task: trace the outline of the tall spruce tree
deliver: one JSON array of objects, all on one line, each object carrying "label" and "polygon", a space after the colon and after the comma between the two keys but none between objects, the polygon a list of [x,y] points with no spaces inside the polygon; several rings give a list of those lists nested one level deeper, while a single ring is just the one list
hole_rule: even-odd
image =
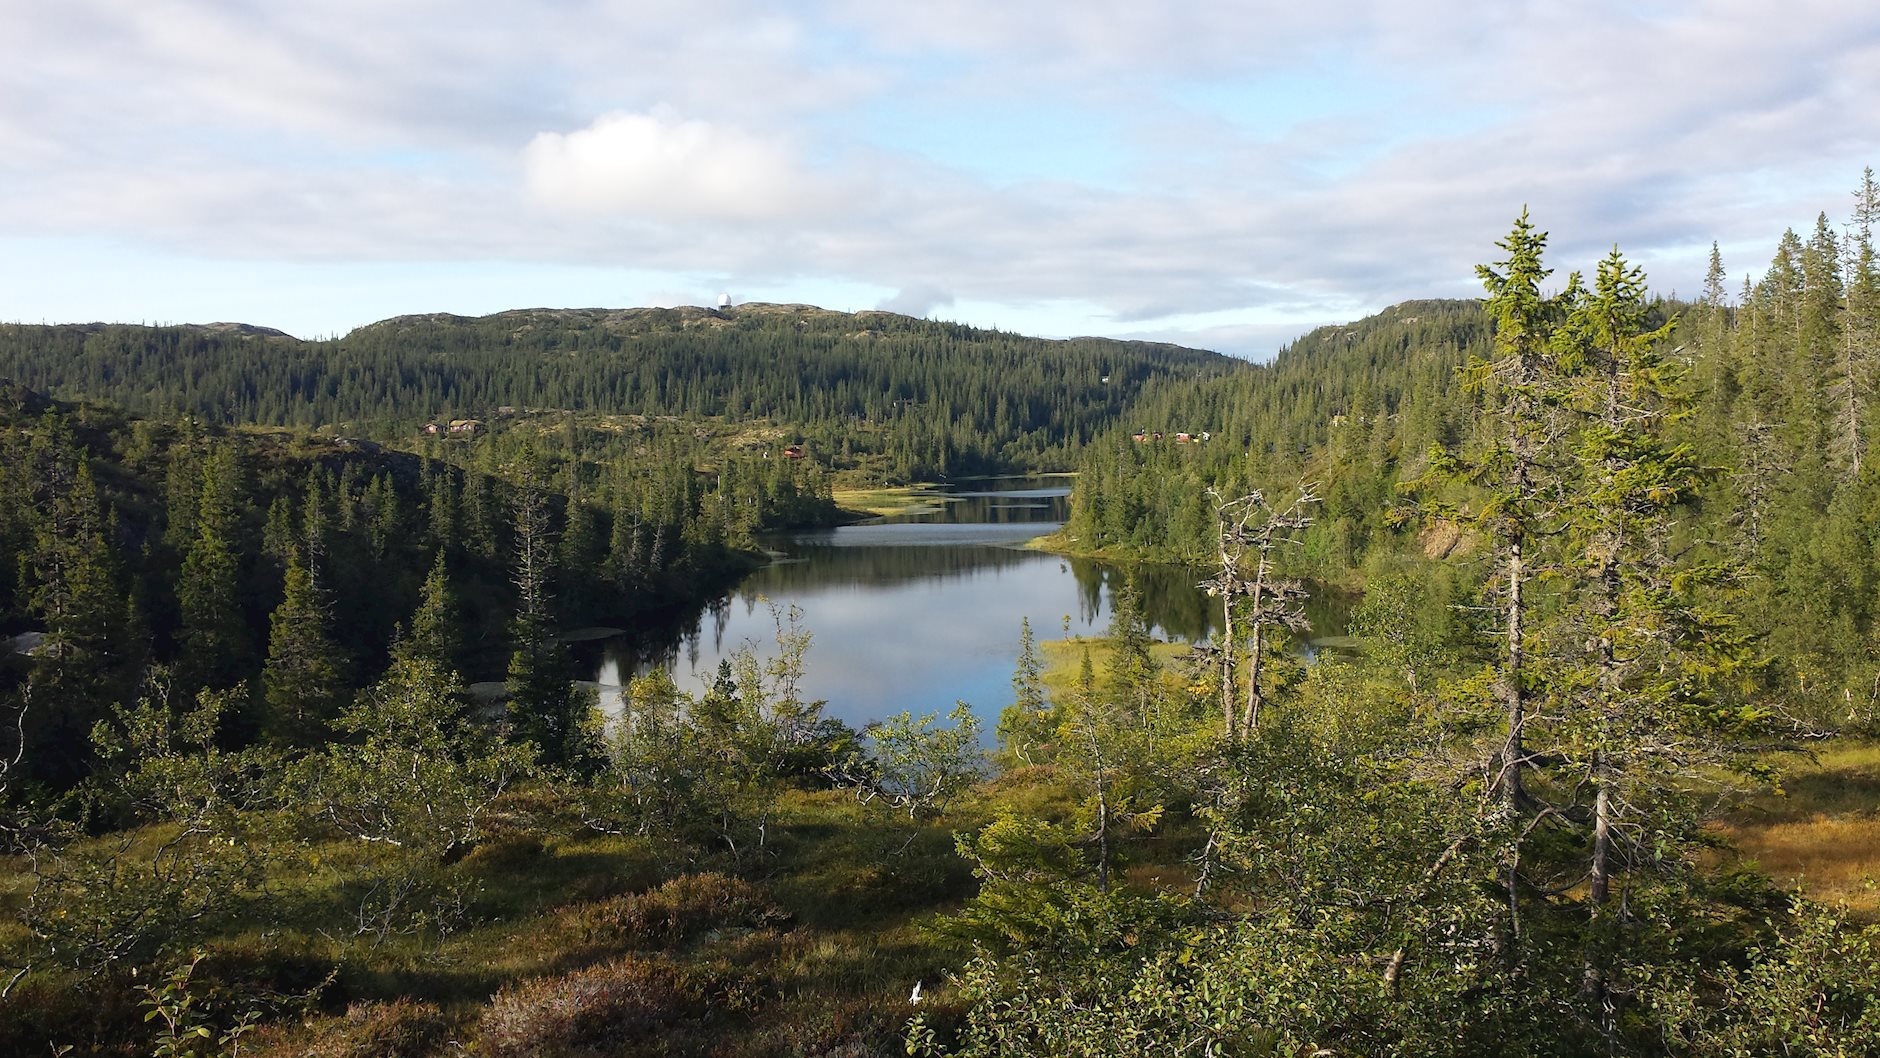
[{"label": "tall spruce tree", "polygon": [[550,592],[555,548],[549,505],[538,458],[532,449],[525,449],[518,472],[513,521],[514,550],[512,576],[517,594],[517,610],[511,625],[513,649],[508,669],[509,717],[517,738],[533,744],[543,764],[585,766],[592,761],[588,724],[589,702],[572,681],[569,660],[557,633]]},{"label": "tall spruce tree", "polygon": [[453,470],[449,467],[427,462],[426,497],[426,524],[431,545],[442,552],[457,547],[459,534],[457,492],[453,484]]},{"label": "tall spruce tree", "polygon": [[271,615],[269,653],[263,676],[267,709],[266,729],[272,740],[286,745],[313,746],[325,740],[329,725],[343,704],[345,683],[339,653],[328,632],[329,610],[307,567],[296,550],[290,553],[284,577],[282,601]]},{"label": "tall spruce tree", "polygon": [[1560,655],[1549,659],[1559,741],[1549,756],[1557,762],[1552,788],[1581,791],[1588,800],[1587,931],[1580,992],[1592,1018],[1609,1033],[1611,979],[1628,910],[1614,905],[1615,882],[1629,870],[1666,860],[1666,841],[1691,837],[1666,833],[1663,791],[1669,773],[1701,763],[1689,759],[1688,724],[1708,679],[1743,661],[1742,642],[1723,615],[1702,607],[1692,594],[1693,585],[1727,575],[1722,567],[1695,568],[1676,559],[1671,540],[1673,509],[1693,496],[1704,477],[1691,446],[1671,440],[1668,429],[1691,403],[1663,349],[1674,323],[1650,323],[1644,275],[1615,249],[1598,267],[1594,286],[1562,328],[1560,368],[1579,424],[1571,447],[1572,481],[1564,509],[1568,543],[1562,554],[1567,603],[1551,637]]},{"label": "tall spruce tree", "polygon": [[395,656],[405,659],[419,659],[429,662],[441,671],[458,672],[463,638],[460,626],[462,611],[451,585],[444,552],[439,549],[421,590],[419,606],[412,614],[404,637],[394,648]]},{"label": "tall spruce tree", "polygon": [[242,498],[239,465],[233,443],[214,445],[203,464],[193,535],[178,579],[177,596],[183,626],[179,681],[184,688],[228,688],[252,672],[253,649],[240,589],[240,546],[236,513]]},{"label": "tall spruce tree", "polygon": [[82,774],[87,733],[121,691],[132,631],[109,545],[112,517],[103,509],[89,464],[64,431],[54,430],[38,439],[33,452],[34,474],[42,491],[29,561],[22,568],[29,612],[42,624],[44,637],[35,651],[27,682],[30,706],[24,718],[30,765],[38,777],[62,786]]},{"label": "tall spruce tree", "polygon": [[1002,711],[996,728],[996,737],[1009,758],[1026,765],[1042,763],[1045,751],[1053,737],[1056,722],[1046,698],[1044,682],[1044,668],[1028,618],[1021,618],[1020,648],[1012,681],[1014,702]]},{"label": "tall spruce tree", "polygon": [[[1563,290],[1550,296],[1541,287],[1551,272],[1543,261],[1548,234],[1535,229],[1525,208],[1507,238],[1497,243],[1507,257],[1477,269],[1488,293],[1485,310],[1495,326],[1492,353],[1470,357],[1462,371],[1464,386],[1482,399],[1478,436],[1471,451],[1431,450],[1429,470],[1405,486],[1420,494],[1425,515],[1473,527],[1487,539],[1492,570],[1486,590],[1501,642],[1491,693],[1500,712],[1499,739],[1482,765],[1487,794],[1494,807],[1489,824],[1498,839],[1506,914],[1497,943],[1511,965],[1521,958],[1524,892],[1522,860],[1531,829],[1524,823],[1536,806],[1525,785],[1535,762],[1526,741],[1535,679],[1529,655],[1536,590],[1545,571],[1535,550],[1552,532],[1561,484],[1546,451],[1558,438],[1556,347],[1560,325],[1582,296],[1580,276],[1573,274]],[[1443,485],[1462,486],[1467,498],[1459,502],[1444,498]]]}]

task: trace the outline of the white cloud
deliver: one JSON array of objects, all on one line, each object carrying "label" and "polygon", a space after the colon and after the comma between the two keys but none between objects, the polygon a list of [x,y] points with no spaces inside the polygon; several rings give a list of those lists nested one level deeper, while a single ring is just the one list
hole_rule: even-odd
[{"label": "white cloud", "polygon": [[927,317],[937,309],[951,306],[955,299],[951,293],[929,284],[916,284],[901,289],[893,296],[879,302],[876,307],[881,310],[916,317]]},{"label": "white cloud", "polygon": [[559,210],[655,220],[694,219],[741,221],[808,217],[824,210],[831,201],[785,144],[732,127],[680,118],[663,109],[648,113],[611,113],[572,133],[540,132],[522,152],[528,190],[539,202]]},{"label": "white cloud", "polygon": [[1350,320],[1349,314],[1306,320],[1293,320],[1279,323],[1227,324],[1193,328],[1173,327],[1114,335],[1117,339],[1167,343],[1222,352],[1259,362],[1269,361],[1282,348],[1318,326]]},{"label": "white cloud", "polygon": [[[749,0],[700,0],[683,8],[629,0],[569,0],[468,20],[444,0],[312,0],[288,6],[256,0],[68,0],[15,7],[0,54],[0,230],[52,239],[103,236],[171,255],[332,263],[466,261],[655,270],[669,278],[633,290],[867,290],[856,300],[913,312],[993,306],[1032,318],[1056,305],[1072,327],[1199,332],[1191,314],[1239,312],[1233,321],[1334,319],[1406,297],[1474,292],[1471,271],[1525,202],[1555,235],[1560,267],[1588,264],[1614,242],[1652,265],[1660,288],[1695,289],[1710,239],[1762,262],[1782,227],[1845,214],[1861,165],[1879,163],[1880,9],[1838,0],[1664,0],[1651,6],[1594,0],[1564,15],[1557,5],[1331,0],[1309,7],[948,0],[902,6],[839,0],[782,8]],[[998,172],[997,153],[1042,119],[1118,161],[1106,179],[1034,151],[1024,178]],[[1266,335],[1218,333],[1222,342],[1266,341]]]}]

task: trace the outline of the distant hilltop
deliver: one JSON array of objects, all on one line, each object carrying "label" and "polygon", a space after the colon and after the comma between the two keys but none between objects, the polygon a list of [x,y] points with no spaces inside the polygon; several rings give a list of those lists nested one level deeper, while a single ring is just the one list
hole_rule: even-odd
[{"label": "distant hilltop", "polygon": [[626,333],[652,328],[726,326],[745,318],[794,317],[807,321],[852,321],[859,324],[873,323],[901,327],[935,322],[883,310],[864,310],[852,313],[801,303],[752,302],[716,308],[695,306],[612,308],[527,308],[506,310],[478,317],[446,313],[425,313],[401,315],[358,327],[348,335],[379,329],[403,329],[428,326],[513,322],[522,327],[548,325],[597,328]]},{"label": "distant hilltop", "polygon": [[[540,330],[597,331],[623,336],[696,329],[711,329],[789,318],[805,329],[824,327],[863,336],[887,332],[909,334],[925,332],[949,337],[1020,338],[1035,342],[1101,342],[1133,347],[1191,350],[1173,343],[1085,336],[1060,339],[1023,336],[1015,333],[875,309],[850,312],[801,303],[750,302],[720,307],[690,306],[611,308],[518,308],[477,316],[440,312],[403,314],[361,325],[337,340],[430,332],[442,329],[494,329],[508,323],[514,336]],[[96,333],[111,330],[164,330],[220,337],[321,344],[335,339],[303,339],[274,327],[226,321],[200,324],[140,324],[96,322],[59,324],[0,324],[0,330],[37,327],[67,333]]]},{"label": "distant hilltop", "polygon": [[[600,328],[623,334],[670,327],[721,326],[752,318],[795,317],[805,321],[850,321],[862,325],[904,327],[921,324],[955,326],[883,310],[839,311],[801,303],[752,302],[715,308],[697,306],[609,308],[517,308],[479,316],[440,312],[404,314],[361,325],[348,332],[347,337],[380,330],[396,331],[427,327],[457,327],[510,321],[522,327],[550,325],[582,329]],[[87,333],[126,328],[191,332],[220,337],[276,339],[307,341],[278,328],[239,322],[137,324],[94,322],[53,324],[0,324],[0,327],[43,327]]]},{"label": "distant hilltop", "polygon": [[302,341],[268,329],[223,324],[177,327],[0,325],[0,377],[9,375],[60,398],[108,401],[139,415],[186,411],[217,422],[340,427],[349,435],[407,436],[435,421],[439,435],[475,433],[474,426],[451,432],[451,420],[477,420],[505,407],[781,423],[843,460],[872,459],[904,479],[1066,463],[1066,446],[1102,431],[1147,388],[1247,371],[1247,361],[1173,345],[1102,338],[1044,339],[878,310],[848,313],[802,304],[749,303],[721,308],[523,308],[474,317],[445,313],[402,315],[358,328],[339,338]]},{"label": "distant hilltop", "polygon": [[3,328],[23,328],[38,327],[50,330],[97,333],[115,329],[132,328],[151,330],[167,330],[191,332],[222,337],[246,337],[253,338],[301,340],[288,332],[275,328],[245,323],[224,321],[198,324],[193,323],[175,324],[131,324],[95,321],[83,323],[33,325],[29,324],[0,324]]}]

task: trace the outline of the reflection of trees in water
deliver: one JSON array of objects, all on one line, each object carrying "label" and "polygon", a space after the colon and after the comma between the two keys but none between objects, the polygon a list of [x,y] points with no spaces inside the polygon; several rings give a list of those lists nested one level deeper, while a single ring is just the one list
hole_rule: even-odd
[{"label": "reflection of trees in water", "polygon": [[737,587],[740,596],[789,594],[834,585],[894,586],[916,581],[944,580],[1041,561],[1036,552],[985,545],[856,547],[856,546],[800,546],[796,553],[802,560],[781,562],[759,570]]},{"label": "reflection of trees in water", "polygon": [[[1219,613],[1197,586],[1202,577],[1194,570],[1175,565],[1145,564],[1125,569],[1082,558],[1067,559],[1078,587],[1079,617],[1086,625],[1105,626],[1106,602],[1127,582],[1134,582],[1142,596],[1145,618],[1168,639],[1201,642],[1213,637],[1220,629]],[[1311,624],[1310,638],[1345,635],[1352,598],[1320,586],[1304,605]]]},{"label": "reflection of trees in water", "polygon": [[1338,591],[1322,585],[1313,585],[1313,593],[1304,603],[1305,614],[1310,624],[1310,638],[1317,639],[1347,636],[1349,628],[1350,611],[1358,600],[1354,595]]},{"label": "reflection of trees in water", "polygon": [[[703,657],[725,657],[732,618],[761,615],[765,597],[785,600],[832,586],[873,586],[889,588],[915,583],[958,579],[1039,562],[1056,562],[1068,568],[1074,583],[1075,617],[1083,627],[1100,633],[1106,627],[1113,598],[1128,579],[1134,581],[1142,595],[1145,617],[1165,639],[1202,643],[1218,632],[1218,612],[1197,585],[1203,575],[1181,566],[1141,565],[1127,570],[1087,558],[1070,558],[982,544],[951,546],[800,546],[803,560],[778,563],[755,572],[732,593],[695,610],[646,621],[618,639],[576,647],[589,672],[607,667],[625,677],[649,664],[663,665],[679,677],[698,670]],[[1314,639],[1344,635],[1353,598],[1321,588],[1305,604]],[[901,634],[921,637],[923,621],[961,619],[962,615],[943,606],[936,610],[918,609],[907,612]],[[756,622],[759,650],[768,647],[767,622]]]},{"label": "reflection of trees in water", "polygon": [[1068,559],[1077,584],[1081,618],[1085,623],[1103,627],[1102,618],[1108,611],[1104,599],[1111,599],[1127,583],[1134,583],[1141,595],[1145,619],[1166,638],[1200,642],[1210,637],[1219,625],[1204,593],[1196,585],[1201,578],[1193,571],[1181,566],[1145,564],[1125,569],[1082,558]]},{"label": "reflection of trees in water", "polygon": [[1068,489],[1053,489],[1018,490],[956,494],[941,504],[939,510],[917,514],[890,516],[880,520],[880,524],[1026,524],[1062,522],[1069,517]]}]

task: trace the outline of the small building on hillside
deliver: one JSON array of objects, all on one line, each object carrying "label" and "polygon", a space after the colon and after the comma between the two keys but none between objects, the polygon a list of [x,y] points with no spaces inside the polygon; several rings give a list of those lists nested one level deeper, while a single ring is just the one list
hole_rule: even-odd
[{"label": "small building on hillside", "polygon": [[474,435],[482,431],[483,425],[480,420],[470,419],[457,419],[451,421],[448,428],[450,433],[464,435]]},{"label": "small building on hillside", "polygon": [[792,444],[787,446],[783,450],[783,454],[786,458],[797,459],[802,459],[805,455],[803,447],[799,444]]},{"label": "small building on hillside", "polygon": [[445,428],[443,425],[435,421],[425,423],[421,429],[422,434],[430,436],[435,436],[444,432]]}]

